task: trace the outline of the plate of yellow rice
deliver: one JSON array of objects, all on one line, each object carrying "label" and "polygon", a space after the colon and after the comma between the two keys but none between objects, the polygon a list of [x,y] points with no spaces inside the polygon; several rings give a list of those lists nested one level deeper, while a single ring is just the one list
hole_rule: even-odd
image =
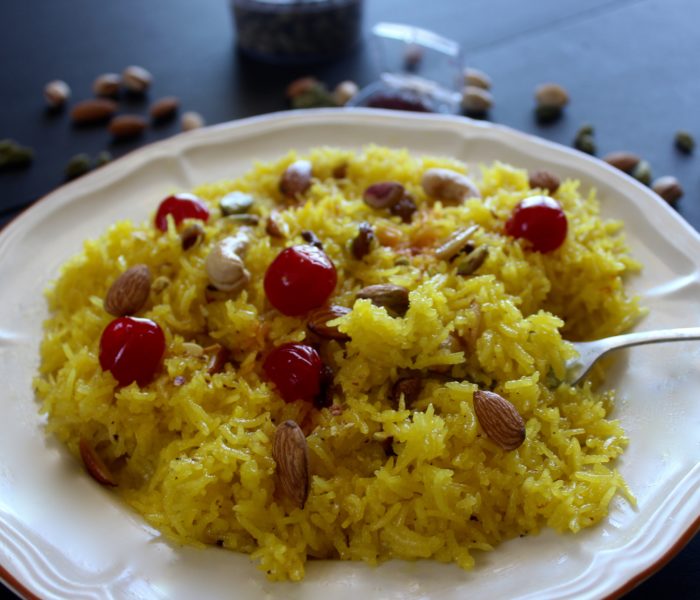
[{"label": "plate of yellow rice", "polygon": [[269,115],[190,132],[142,149],[51,193],[0,232],[0,363],[5,421],[0,468],[0,562],[4,579],[25,595],[46,598],[329,598],[600,597],[622,593],[662,564],[695,533],[700,522],[700,468],[698,458],[700,346],[691,342],[627,350],[603,361],[575,388],[566,383],[567,361],[577,356],[571,343],[625,332],[697,325],[700,318],[700,236],[644,186],[590,156],[501,127],[456,117],[367,110],[317,110]]}]

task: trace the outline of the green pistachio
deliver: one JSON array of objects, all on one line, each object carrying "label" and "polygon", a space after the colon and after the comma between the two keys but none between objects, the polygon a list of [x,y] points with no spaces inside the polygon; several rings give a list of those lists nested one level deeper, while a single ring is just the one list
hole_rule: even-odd
[{"label": "green pistachio", "polygon": [[644,160],[640,160],[639,162],[630,174],[633,177],[645,185],[651,185],[652,176],[651,167],[648,161]]},{"label": "green pistachio", "polygon": [[252,206],[254,202],[254,197],[250,194],[238,191],[233,191],[222,197],[219,202],[219,206],[222,214],[226,216],[246,213]]},{"label": "green pistachio", "polygon": [[693,152],[695,145],[695,141],[692,135],[688,131],[679,130],[675,136],[675,144],[678,149],[682,152],[686,154],[690,154]]},{"label": "green pistachio", "polygon": [[9,139],[0,140],[0,169],[5,169],[22,168],[27,166],[32,162],[34,154],[33,150],[28,147],[24,147]]},{"label": "green pistachio", "polygon": [[67,179],[74,179],[81,176],[90,171],[92,162],[89,156],[85,152],[74,156],[70,159],[65,169],[65,175]]}]

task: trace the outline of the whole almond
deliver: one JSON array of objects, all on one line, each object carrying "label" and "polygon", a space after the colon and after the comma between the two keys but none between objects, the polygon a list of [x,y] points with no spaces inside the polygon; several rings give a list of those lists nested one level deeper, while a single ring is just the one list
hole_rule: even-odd
[{"label": "whole almond", "polygon": [[509,451],[518,448],[525,441],[525,423],[514,405],[494,392],[478,390],[473,394],[474,409],[479,423],[489,438],[503,449]]},{"label": "whole almond", "polygon": [[117,110],[117,105],[114,101],[102,98],[90,99],[82,101],[76,104],[71,111],[71,118],[74,123],[79,124],[90,124],[104,121],[111,117]]},{"label": "whole almond", "polygon": [[147,126],[146,120],[139,115],[129,114],[115,116],[110,122],[108,129],[115,139],[121,140],[133,138],[143,134]]},{"label": "whole almond", "polygon": [[117,484],[111,472],[98,455],[89,441],[81,437],[79,444],[80,454],[86,469],[91,476],[99,483],[106,486],[116,486]]},{"label": "whole almond", "polygon": [[114,73],[105,73],[96,78],[93,83],[93,92],[96,96],[105,97],[114,97],[118,96],[121,84],[121,79],[119,75]]},{"label": "whole almond", "polygon": [[288,420],[278,426],[275,432],[272,448],[272,454],[277,466],[277,476],[282,492],[298,506],[303,509],[309,493],[309,482],[308,445],[303,432],[296,422],[292,420]]},{"label": "whole almond", "polygon": [[640,157],[632,153],[623,151],[619,151],[610,153],[603,157],[603,160],[612,166],[626,173],[631,173],[641,160]]},{"label": "whole almond", "polygon": [[120,275],[111,286],[105,298],[104,307],[107,312],[115,316],[122,316],[135,314],[143,307],[148,298],[151,285],[151,273],[149,267],[143,264],[139,264],[132,267]]},{"label": "whole almond", "polygon": [[323,307],[316,309],[309,314],[308,319],[307,326],[309,330],[323,338],[333,339],[341,341],[346,341],[351,338],[345,333],[339,331],[337,327],[332,327],[327,325],[328,322],[351,312],[349,308],[332,304],[331,306]]},{"label": "whole almond", "polygon": [[533,189],[537,188],[546,190],[551,194],[549,195],[556,193],[560,185],[560,179],[554,174],[545,170],[537,170],[530,174],[529,179],[529,186]]},{"label": "whole almond", "polygon": [[154,102],[149,109],[150,116],[155,121],[164,121],[173,118],[179,107],[179,98],[172,96],[164,97]]},{"label": "whole almond", "polygon": [[683,196],[684,191],[679,181],[674,176],[664,176],[655,180],[652,185],[653,191],[670,204],[673,205]]},{"label": "whole almond", "polygon": [[390,284],[377,284],[365,287],[358,291],[356,295],[357,299],[369,299],[374,305],[386,308],[390,312],[403,316],[407,311],[409,307],[409,292],[407,288],[401,286]]}]

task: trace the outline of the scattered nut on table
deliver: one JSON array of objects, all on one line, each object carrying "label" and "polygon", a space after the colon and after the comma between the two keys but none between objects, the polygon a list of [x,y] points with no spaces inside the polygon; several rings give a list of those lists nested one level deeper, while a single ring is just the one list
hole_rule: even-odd
[{"label": "scattered nut on table", "polygon": [[117,105],[114,101],[103,98],[96,98],[81,101],[75,105],[71,111],[71,119],[75,124],[82,125],[98,123],[106,120],[111,117],[117,110]]},{"label": "scattered nut on table", "polygon": [[535,111],[536,117],[540,122],[545,123],[553,121],[557,119],[561,116],[563,109],[569,102],[569,96],[567,91],[561,85],[554,83],[546,83],[538,86],[535,91],[536,107]]},{"label": "scattered nut on table", "polygon": [[182,115],[181,124],[183,131],[189,131],[200,128],[204,127],[205,121],[201,114],[194,111],[187,111]]},{"label": "scattered nut on table", "polygon": [[359,89],[358,85],[353,81],[348,80],[340,83],[336,86],[333,92],[333,100],[340,106],[344,106],[358,93]]},{"label": "scattered nut on table", "polygon": [[149,89],[153,78],[150,72],[139,66],[133,65],[127,67],[122,73],[121,79],[124,86],[131,92],[137,94],[143,94]]},{"label": "scattered nut on table", "polygon": [[153,121],[164,121],[174,117],[179,107],[179,99],[174,96],[168,96],[159,99],[150,106],[149,113]]},{"label": "scattered nut on table", "polygon": [[652,189],[667,202],[671,205],[675,205],[679,199],[683,196],[684,191],[678,179],[672,176],[664,176],[655,180],[652,185]]},{"label": "scattered nut on table", "polygon": [[48,106],[55,109],[62,107],[67,102],[71,95],[71,90],[67,83],[61,80],[53,80],[46,84],[44,88],[44,97]]},{"label": "scattered nut on table", "polygon": [[106,73],[99,76],[94,80],[92,89],[96,96],[107,97],[117,97],[122,83],[121,78],[118,74],[112,73]]},{"label": "scattered nut on table", "polygon": [[695,141],[692,135],[688,132],[683,130],[678,130],[675,135],[674,142],[677,149],[686,154],[690,154],[693,152],[695,145]]},{"label": "scattered nut on table", "polygon": [[603,157],[603,160],[612,166],[626,173],[631,173],[641,160],[639,156],[633,153],[624,151],[616,151],[608,154]]},{"label": "scattered nut on table", "polygon": [[645,160],[640,160],[631,172],[630,175],[637,180],[647,186],[651,184],[652,179],[652,175],[651,166],[649,162]]},{"label": "scattered nut on table", "polygon": [[478,69],[470,67],[465,68],[463,73],[464,77],[464,82],[466,86],[474,86],[486,90],[490,90],[492,86],[491,78],[485,73]]},{"label": "scattered nut on table", "polygon": [[133,114],[125,114],[116,116],[111,120],[108,129],[115,139],[124,140],[133,138],[143,134],[147,126],[147,122],[142,116]]},{"label": "scattered nut on table", "polygon": [[468,115],[482,115],[488,112],[493,105],[493,97],[489,91],[480,87],[474,86],[466,86],[462,93],[462,107]]}]

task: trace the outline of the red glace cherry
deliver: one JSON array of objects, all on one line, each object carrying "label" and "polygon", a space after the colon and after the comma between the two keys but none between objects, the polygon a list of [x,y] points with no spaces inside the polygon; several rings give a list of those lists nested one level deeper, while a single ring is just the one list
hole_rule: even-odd
[{"label": "red glace cherry", "polygon": [[264,287],[267,298],[274,307],[282,313],[289,316],[299,315],[324,304],[335,288],[337,281],[336,269],[329,257],[322,250],[310,245],[300,245],[287,248],[278,255],[269,266],[265,275]]},{"label": "red glace cherry", "polygon": [[148,319],[125,316],[115,319],[106,327],[101,336],[99,360],[103,370],[111,372],[120,385],[127,385],[135,381],[141,386],[147,385],[153,378],[161,363],[165,350],[165,338],[162,330],[156,323]]},{"label": "red glace cherry", "polygon": [[198,219],[206,222],[209,217],[209,210],[203,201],[194,195],[186,193],[182,193],[167,197],[160,204],[155,217],[155,226],[162,231],[167,231],[167,215],[172,215],[176,225],[179,225],[184,219]]},{"label": "red glace cherry", "polygon": [[321,390],[322,373],[323,365],[318,352],[310,346],[296,343],[287,343],[272,350],[266,358],[263,364],[263,369],[266,376],[276,387],[285,402],[293,402],[297,400],[312,402]]},{"label": "red glace cherry", "polygon": [[533,250],[544,253],[550,252],[560,247],[566,238],[568,227],[567,218],[560,204],[555,200],[546,196],[532,196],[521,201],[515,208],[510,218],[506,223],[505,228],[506,233],[512,237],[525,239],[531,243]]}]

